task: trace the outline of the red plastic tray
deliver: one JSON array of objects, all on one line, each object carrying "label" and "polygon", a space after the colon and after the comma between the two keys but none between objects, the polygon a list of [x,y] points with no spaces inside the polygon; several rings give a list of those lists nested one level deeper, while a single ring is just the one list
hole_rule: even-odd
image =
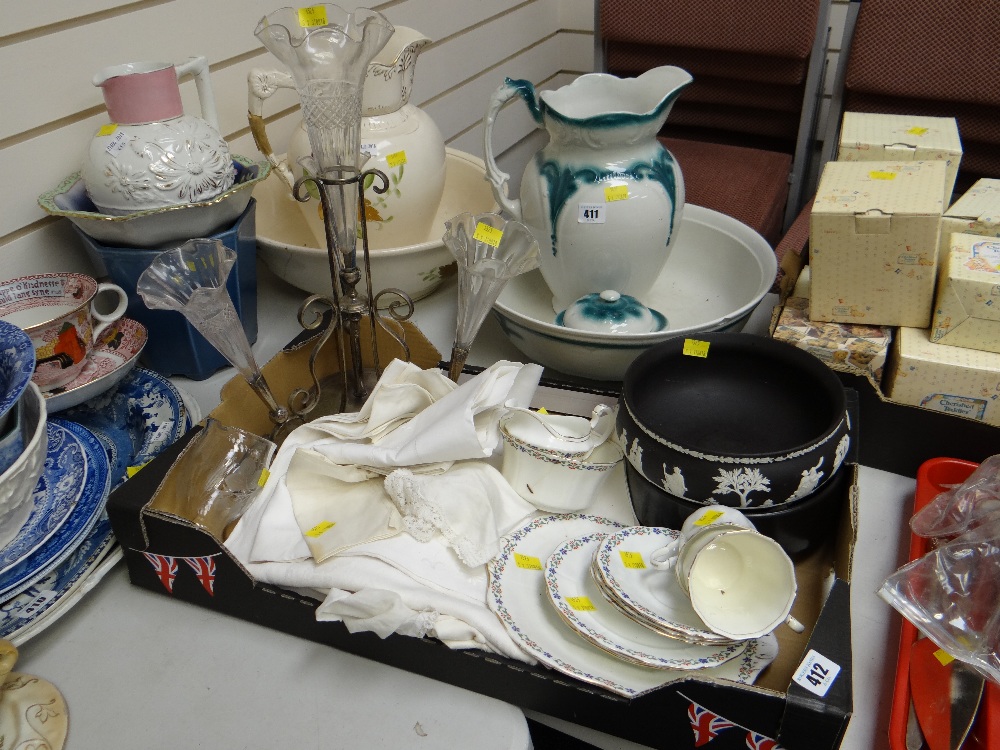
[{"label": "red plastic tray", "polygon": [[[909,676],[908,668],[911,648],[918,635],[916,627],[904,618],[902,622],[894,694],[890,718],[889,737],[891,750],[906,750],[905,737],[910,701]],[[979,464],[957,459],[945,458],[935,458],[924,462],[918,470],[913,512],[918,511],[951,486],[963,483]],[[963,750],[1000,750],[1000,687],[991,681],[987,681],[982,703],[970,734],[963,745]],[[930,540],[911,534],[909,560],[915,560],[930,550]]]}]

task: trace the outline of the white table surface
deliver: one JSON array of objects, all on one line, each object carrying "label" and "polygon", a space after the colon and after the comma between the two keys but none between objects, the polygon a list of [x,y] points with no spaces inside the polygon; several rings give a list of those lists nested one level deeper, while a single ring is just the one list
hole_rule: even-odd
[{"label": "white table surface", "polygon": [[[53,682],[65,695],[71,715],[68,750],[107,748],[403,748],[530,748],[524,713],[503,702],[131,586],[121,562],[76,606],[21,648],[16,671],[39,675]],[[886,576],[904,562],[907,526],[915,480],[862,466],[860,474],[860,529],[855,551],[852,582],[854,713],[843,744],[844,750],[877,750],[888,746],[887,731],[900,618],[874,593]],[[262,364],[300,331],[293,312],[306,294],[282,282],[260,265],[258,290],[259,334],[253,353]],[[414,322],[447,360],[455,327],[455,283],[452,279],[418,304]],[[501,358],[517,361],[524,359],[489,317],[474,345],[468,364],[485,366]],[[219,402],[219,387],[233,375],[225,370],[199,382],[178,378],[174,382],[196,398],[206,415]],[[530,712],[530,716],[601,748],[623,750],[638,748],[636,744]],[[774,300],[769,297],[748,325],[748,330],[764,330]]]}]

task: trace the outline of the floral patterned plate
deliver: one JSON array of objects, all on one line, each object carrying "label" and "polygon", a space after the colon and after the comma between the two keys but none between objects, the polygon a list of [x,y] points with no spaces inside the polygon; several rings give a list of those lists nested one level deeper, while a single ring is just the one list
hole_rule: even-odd
[{"label": "floral patterned plate", "polygon": [[739,655],[746,648],[746,642],[718,645],[692,644],[655,632],[624,615],[604,598],[591,573],[591,561],[608,533],[596,532],[565,542],[548,558],[545,568],[545,580],[550,600],[567,624],[591,643],[625,660],[653,668],[696,670],[717,666]]},{"label": "floral patterned plate", "polygon": [[[571,514],[543,516],[504,537],[499,554],[487,564],[489,579],[487,602],[514,640],[529,655],[548,667],[586,683],[599,686],[624,697],[636,697],[671,682],[691,678],[691,670],[654,669],[627,662],[612,655],[583,639],[564,622],[550,602],[544,578],[544,563],[555,550],[567,540],[599,532],[608,533],[623,528],[621,523],[595,516]],[[714,667],[701,670],[696,674],[745,684],[750,682],[777,656],[777,639],[770,635],[749,644],[741,656]]]},{"label": "floral patterned plate", "polygon": [[93,352],[80,374],[69,383],[44,394],[47,413],[52,414],[74,407],[109,390],[121,381],[136,364],[147,341],[147,330],[141,323],[122,317],[116,326],[112,326]]},{"label": "floral patterned plate", "polygon": [[727,644],[733,641],[710,630],[695,611],[688,596],[682,591],[673,571],[661,571],[647,564],[651,554],[675,539],[679,531],[660,527],[634,526],[611,534],[601,542],[593,558],[592,570],[600,589],[610,601],[627,615],[649,627],[662,633],[669,633],[688,642],[704,644]]}]

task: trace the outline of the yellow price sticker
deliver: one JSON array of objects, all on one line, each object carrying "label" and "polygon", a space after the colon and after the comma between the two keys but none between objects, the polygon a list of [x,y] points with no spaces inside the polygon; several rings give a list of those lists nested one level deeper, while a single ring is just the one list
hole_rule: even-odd
[{"label": "yellow price sticker", "polygon": [[581,596],[579,597],[567,597],[566,601],[572,609],[579,611],[593,611],[596,609],[591,600],[585,596]]},{"label": "yellow price sticker", "polygon": [[503,230],[491,226],[479,221],[473,235],[473,239],[498,248],[503,235]]},{"label": "yellow price sticker", "polygon": [[264,487],[269,477],[269,471],[267,468],[263,468],[257,482],[259,487]]},{"label": "yellow price sticker", "polygon": [[637,552],[620,550],[619,553],[624,566],[631,569],[645,569],[646,567],[641,554]]},{"label": "yellow price sticker", "polygon": [[142,469],[146,465],[145,464],[134,466],[127,466],[126,471],[127,478],[131,478]]},{"label": "yellow price sticker", "polygon": [[693,339],[685,339],[682,349],[682,355],[689,356],[707,358],[710,346],[710,342]]},{"label": "yellow price sticker", "polygon": [[613,186],[605,187],[604,192],[606,202],[611,202],[625,200],[629,197],[627,185],[621,185],[619,186]]},{"label": "yellow price sticker", "polygon": [[944,650],[942,649],[937,649],[933,654],[936,659],[944,666],[946,666],[953,661],[955,658]]},{"label": "yellow price sticker", "polygon": [[925,135],[928,131],[927,127],[914,126],[906,130],[906,133],[913,135],[921,136]]},{"label": "yellow price sticker", "polygon": [[869,178],[876,180],[894,180],[898,173],[886,171],[873,171],[869,173]]},{"label": "yellow price sticker", "polygon": [[303,7],[297,10],[299,23],[301,27],[306,28],[322,26],[327,24],[326,8],[323,5]]},{"label": "yellow price sticker", "polygon": [[542,565],[540,560],[536,557],[521,554],[515,552],[514,557],[516,565],[521,568],[529,570],[542,570]]},{"label": "yellow price sticker", "polygon": [[723,512],[716,510],[710,510],[704,512],[694,523],[695,526],[706,526],[713,523],[723,516]]},{"label": "yellow price sticker", "polygon": [[317,538],[336,525],[334,522],[324,521],[309,529],[304,535],[311,538]]},{"label": "yellow price sticker", "polygon": [[401,166],[407,163],[405,150],[401,150],[388,155],[387,154],[386,160],[389,167],[396,167]]},{"label": "yellow price sticker", "polygon": [[111,135],[116,131],[118,126],[114,123],[110,123],[102,126],[98,131],[97,136],[107,136]]}]

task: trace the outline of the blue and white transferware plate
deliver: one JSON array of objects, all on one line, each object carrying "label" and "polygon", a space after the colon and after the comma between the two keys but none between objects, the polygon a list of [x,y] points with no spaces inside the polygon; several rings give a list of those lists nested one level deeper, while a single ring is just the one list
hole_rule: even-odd
[{"label": "blue and white transferware plate", "polygon": [[[51,623],[78,601],[82,593],[95,583],[95,572],[109,556],[115,546],[115,541],[109,521],[104,515],[78,547],[61,563],[22,592],[0,604],[0,637],[19,645]],[[120,549],[118,554],[113,556],[115,561],[120,558]]]},{"label": "blue and white transferware plate", "polygon": [[105,446],[112,472],[112,487],[116,486],[126,479],[127,468],[141,466],[151,460],[186,432],[189,427],[187,408],[181,393],[163,376],[144,368],[137,367],[125,376],[117,388],[65,412],[62,416],[85,427],[97,436]]},{"label": "blue and white transferware plate", "polygon": [[739,657],[694,673],[689,670],[671,669],[652,669],[619,659],[582,638],[563,621],[549,599],[544,576],[544,564],[556,549],[567,540],[597,533],[614,533],[624,525],[606,518],[576,514],[541,516],[503,538],[500,553],[487,564],[489,579],[487,602],[517,644],[530,656],[549,667],[583,682],[598,686],[625,697],[636,697],[672,682],[691,678],[692,674],[740,683],[752,683],[761,670],[773,660],[777,653],[777,639],[771,634],[751,643]]},{"label": "blue and white transferware plate", "polygon": [[70,432],[83,446],[86,457],[86,469],[80,484],[82,488],[77,502],[69,516],[55,532],[36,549],[0,575],[0,601],[5,601],[19,594],[51,571],[68,557],[78,546],[95,525],[105,506],[110,486],[110,473],[103,446],[94,435],[80,425],[67,422],[60,425],[51,425],[64,432]]},{"label": "blue and white transferware plate", "polygon": [[[595,553],[608,533],[598,532],[567,541],[556,549],[545,564],[545,580],[551,602],[567,624],[591,643],[624,660],[652,668],[698,670],[719,665],[739,655],[746,648],[746,641],[722,645],[693,644],[656,632],[629,618],[606,600],[591,573],[591,563]],[[672,572],[660,575],[672,576]]]},{"label": "blue and white transferware plate", "polygon": [[33,508],[27,520],[18,533],[0,552],[0,574],[4,573],[40,546],[57,531],[68,518],[80,498],[87,469],[88,456],[80,439],[61,426],[50,422],[46,426],[48,447],[43,470],[35,487],[32,498]]},{"label": "blue and white transferware plate", "polygon": [[25,389],[33,374],[35,365],[35,353],[34,346],[29,336],[21,328],[6,321],[0,319],[0,427],[2,427],[4,420]]}]

